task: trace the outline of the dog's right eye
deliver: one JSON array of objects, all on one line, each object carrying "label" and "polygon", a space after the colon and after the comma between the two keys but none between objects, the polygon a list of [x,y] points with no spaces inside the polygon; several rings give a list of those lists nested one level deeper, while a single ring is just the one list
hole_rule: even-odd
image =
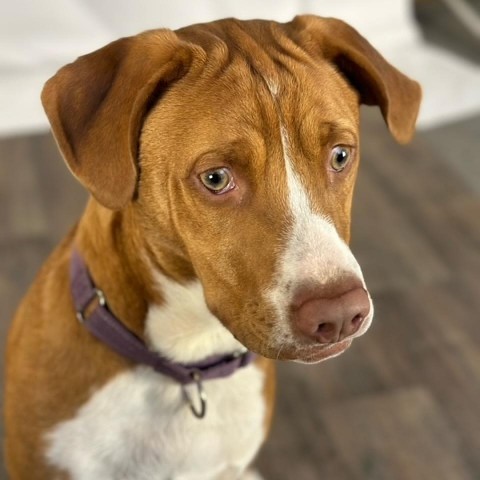
[{"label": "dog's right eye", "polygon": [[235,187],[235,183],[232,175],[228,168],[223,167],[220,168],[209,170],[200,174],[199,177],[201,182],[207,189],[213,193],[217,194],[221,194],[225,193],[229,191]]},{"label": "dog's right eye", "polygon": [[336,172],[340,172],[344,170],[350,161],[350,158],[352,154],[351,148],[346,146],[339,145],[334,147],[331,153],[330,162],[332,169]]}]

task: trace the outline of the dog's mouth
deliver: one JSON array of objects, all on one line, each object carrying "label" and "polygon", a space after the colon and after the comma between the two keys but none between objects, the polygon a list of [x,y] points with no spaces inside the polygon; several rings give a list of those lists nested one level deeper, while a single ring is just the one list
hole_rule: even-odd
[{"label": "dog's mouth", "polygon": [[[370,313],[365,317],[356,330],[347,336],[339,335],[340,337],[327,342],[320,338],[309,338],[298,333],[289,332],[272,338],[273,341],[269,342],[264,341],[249,348],[264,356],[275,360],[290,361],[309,364],[318,363],[325,360],[339,356],[347,350],[356,338],[360,337],[367,331],[371,324],[373,316],[373,306]],[[269,337],[269,334],[264,334],[262,338]],[[260,337],[254,336],[255,340]]]},{"label": "dog's mouth", "polygon": [[353,338],[348,338],[341,341],[329,344],[323,345],[320,344],[300,347],[294,346],[281,348],[277,355],[277,360],[285,360],[311,364],[320,362],[338,356],[347,350],[353,342]]}]

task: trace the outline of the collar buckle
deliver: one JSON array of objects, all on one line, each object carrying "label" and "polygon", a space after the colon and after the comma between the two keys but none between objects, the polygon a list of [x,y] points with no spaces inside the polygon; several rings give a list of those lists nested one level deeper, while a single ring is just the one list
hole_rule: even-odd
[{"label": "collar buckle", "polygon": [[97,300],[99,306],[104,307],[106,304],[106,298],[104,292],[97,288],[93,289],[94,294],[86,304],[84,307],[76,311],[76,317],[78,321],[82,324],[85,322],[86,318],[85,314],[87,310],[91,305],[93,301]]},{"label": "collar buckle", "polygon": [[[202,383],[207,380],[228,377],[238,370],[250,364],[256,357],[253,353],[243,349],[228,355],[213,355],[201,361],[191,364],[183,364],[172,361],[158,353],[149,349],[144,340],[130,330],[109,310],[107,301],[103,291],[97,288],[90,275],[86,264],[78,251],[72,250],[70,272],[72,297],[77,320],[97,339],[118,354],[135,363],[151,367],[158,373],[169,377],[181,385],[185,399],[195,417],[200,419],[205,417],[207,409],[207,397]],[[189,384],[194,384],[193,390],[187,390]]]}]

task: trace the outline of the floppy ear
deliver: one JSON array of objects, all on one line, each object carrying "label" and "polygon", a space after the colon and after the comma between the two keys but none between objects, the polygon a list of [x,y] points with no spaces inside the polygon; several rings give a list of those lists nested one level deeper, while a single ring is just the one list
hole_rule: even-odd
[{"label": "floppy ear", "polygon": [[391,133],[398,142],[405,143],[409,141],[413,135],[416,120],[421,100],[421,89],[419,84],[404,75],[391,65],[373,48],[371,44],[354,29],[347,24],[337,19],[306,15],[296,17],[291,24],[298,35],[302,46],[314,56],[320,56],[332,62],[359,92],[361,102],[368,105],[378,105]]},{"label": "floppy ear", "polygon": [[61,68],[46,84],[42,93],[42,102],[61,152],[71,171],[100,203],[111,209],[121,209],[134,197],[137,181],[137,143],[143,119],[151,97],[157,94],[159,88],[178,78],[186,72],[192,60],[192,50],[170,30],[157,30],[118,40]]}]

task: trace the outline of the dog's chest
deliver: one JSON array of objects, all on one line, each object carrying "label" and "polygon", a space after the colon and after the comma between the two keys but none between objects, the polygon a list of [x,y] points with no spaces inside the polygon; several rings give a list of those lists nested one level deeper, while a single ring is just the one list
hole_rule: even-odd
[{"label": "dog's chest", "polygon": [[[67,471],[73,480],[142,480],[151,479],[161,480],[172,479],[193,480],[223,478],[234,479],[249,463],[257,451],[264,437],[264,426],[263,372],[253,364],[224,379],[213,380],[203,383],[208,399],[208,410],[205,419],[196,419],[186,403],[180,386],[144,367],[139,367],[116,377],[100,390],[80,409],[75,417],[57,426],[48,435],[49,447],[47,453],[50,464]],[[195,399],[195,386],[191,386],[188,390]]]}]

